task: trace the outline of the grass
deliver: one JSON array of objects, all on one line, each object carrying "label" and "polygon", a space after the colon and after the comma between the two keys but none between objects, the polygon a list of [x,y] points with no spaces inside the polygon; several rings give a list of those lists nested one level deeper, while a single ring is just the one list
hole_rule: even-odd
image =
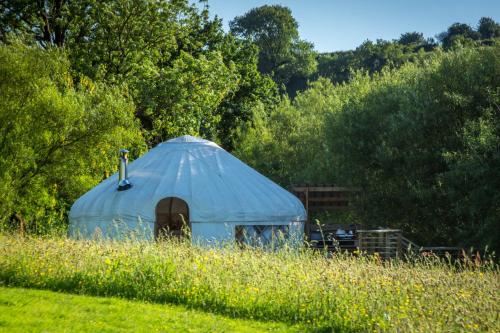
[{"label": "grass", "polygon": [[155,244],[135,242],[104,242],[76,241],[59,238],[19,238],[11,236],[0,236],[0,279],[5,285],[37,288],[91,295],[120,297],[162,303],[175,303],[233,317],[279,321],[291,324],[300,324],[317,330],[342,332],[365,331],[413,332],[446,332],[453,331],[500,332],[500,279],[498,267],[492,264],[456,266],[429,257],[410,263],[395,261],[383,263],[372,257],[352,257],[342,256],[331,258],[305,251],[283,250],[274,254],[256,250],[241,250],[232,248],[202,249],[178,242]]},{"label": "grass", "polygon": [[220,315],[216,315],[172,305],[163,305],[109,298],[70,295],[47,291],[0,287],[0,332],[96,332],[228,332],[299,332],[299,327],[292,327],[282,323],[264,323],[255,321],[239,319],[231,319]]}]

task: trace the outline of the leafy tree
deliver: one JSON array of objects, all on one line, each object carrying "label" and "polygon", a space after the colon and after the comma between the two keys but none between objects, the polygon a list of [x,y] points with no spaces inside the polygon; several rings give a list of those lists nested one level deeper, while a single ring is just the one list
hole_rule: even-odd
[{"label": "leafy tree", "polygon": [[284,98],[270,113],[263,110],[256,110],[253,124],[242,128],[234,153],[248,163],[270,177],[275,181],[287,187],[302,183],[340,183],[345,180],[338,177],[338,169],[336,159],[332,157],[332,152],[328,143],[329,124],[327,120],[338,117],[343,108],[353,99],[358,99],[365,95],[370,86],[370,78],[357,73],[355,84],[333,85],[328,79],[322,78],[311,83],[307,90],[298,94],[292,101]]},{"label": "leafy tree", "polygon": [[55,50],[44,51],[37,47],[28,47],[15,42],[11,45],[0,45],[0,188],[2,195],[0,202],[0,227],[20,227],[32,232],[42,233],[63,227],[66,211],[74,200],[116,169],[117,163],[117,149],[128,146],[136,155],[144,149],[138,123],[134,120],[133,106],[120,89],[97,84],[85,77],[74,77],[70,74],[68,62],[61,51]]},{"label": "leafy tree", "polygon": [[39,44],[45,47],[54,46],[65,46],[68,35],[77,37],[84,34],[86,30],[91,30],[86,19],[86,11],[97,3],[92,0],[73,1],[61,0],[51,0],[47,1],[39,0],[35,1],[25,0],[2,0],[0,3],[0,39],[5,41],[9,33],[18,33],[31,35]]},{"label": "leafy tree", "polygon": [[457,45],[461,45],[464,46],[469,45],[473,45],[475,40],[477,40],[480,38],[480,34],[467,24],[461,23],[454,23],[444,32],[437,36],[445,49],[449,49]]},{"label": "leafy tree", "polygon": [[[259,75],[256,69],[257,62],[250,45],[237,41],[231,36],[224,35],[220,20],[210,20],[207,9],[199,12],[195,6],[188,6],[187,1],[179,1],[171,4],[146,0],[138,2],[119,0],[107,4],[108,10],[99,9],[91,19],[103,28],[95,29],[94,36],[88,39],[86,43],[75,45],[73,55],[75,64],[82,64],[81,71],[97,78],[102,77],[108,82],[126,81],[133,92],[137,107],[137,114],[147,132],[146,136],[150,145],[180,134],[200,135],[212,139],[219,138],[227,148],[231,148],[231,133],[241,120],[248,120],[249,101],[257,98],[272,99],[273,87],[263,90],[258,87],[269,85],[269,80]],[[229,105],[239,111],[229,113]],[[87,50],[93,50],[90,56]],[[117,11],[124,14],[116,15]]]},{"label": "leafy tree", "polygon": [[235,152],[250,164],[285,186],[304,182],[321,183],[334,183],[361,188],[361,192],[354,205],[357,218],[368,227],[386,226],[400,228],[414,240],[423,245],[437,245],[444,244],[482,247],[489,245],[499,250],[498,220],[499,216],[497,187],[500,181],[498,174],[500,136],[499,121],[499,46],[488,47],[433,53],[430,58],[419,59],[416,63],[407,63],[397,70],[387,68],[370,76],[365,73],[353,73],[348,84],[332,85],[325,79],[313,83],[308,90],[299,94],[292,102],[285,100],[267,116],[263,111],[254,124],[243,130]]},{"label": "leafy tree", "polygon": [[221,115],[216,111],[222,100],[236,89],[239,76],[234,66],[227,68],[224,63],[222,56],[218,53],[209,53],[196,58],[183,51],[178,59],[169,67],[159,69],[137,84],[140,92],[138,98],[140,107],[144,110],[141,116],[152,120],[148,132],[149,142],[157,143],[182,134],[201,135],[211,138],[215,136]]},{"label": "leafy tree", "polygon": [[244,124],[253,120],[253,116],[254,110],[262,107],[267,110],[271,110],[279,101],[279,96],[277,87],[273,80],[267,75],[263,75],[259,72],[257,67],[258,59],[258,48],[253,44],[247,41],[235,40],[232,35],[227,35],[228,43],[222,48],[224,53],[223,57],[232,61],[238,74],[239,74],[237,87],[221,102],[217,108],[217,113],[221,117],[218,125],[217,136],[223,147],[229,150],[233,150],[237,136],[237,129]]},{"label": "leafy tree", "polygon": [[222,31],[218,28],[219,21],[213,22],[209,20],[207,11],[199,13],[196,7],[188,5],[188,2],[183,0],[170,2],[150,0],[115,0],[104,2],[98,2],[85,10],[86,20],[85,24],[78,29],[85,31],[67,42],[73,66],[76,70],[96,79],[103,79],[108,82],[121,82],[125,80],[133,85],[136,79],[140,80],[159,68],[169,67],[184,52],[196,57],[208,49],[210,38],[221,38]]},{"label": "leafy tree", "polygon": [[[0,16],[0,32],[21,32],[36,39],[43,46],[63,46],[67,51],[73,70],[91,78],[111,85],[126,84],[136,105],[136,115],[141,121],[148,143],[152,145],[176,135],[189,133],[214,139],[218,138],[230,147],[231,134],[239,123],[250,118],[248,111],[260,98],[271,101],[276,93],[269,80],[259,75],[256,69],[257,63],[252,46],[238,41],[224,33],[219,19],[210,19],[207,9],[200,10],[186,0],[167,1],[151,0],[140,0],[86,1],[75,3],[71,1],[42,1],[30,4],[6,0]],[[51,34],[45,39],[43,31],[53,31],[55,26],[64,33],[58,39]],[[47,16],[50,21],[38,19]]]},{"label": "leafy tree", "polygon": [[491,18],[487,17],[482,17],[479,22],[478,27],[478,31],[481,36],[482,39],[490,39],[500,37],[500,24],[499,24]]},{"label": "leafy tree", "polygon": [[299,39],[298,25],[289,8],[278,5],[265,5],[253,9],[242,16],[237,17],[229,23],[231,31],[234,35],[251,41],[257,45],[260,49],[259,58],[259,69],[262,74],[270,74],[277,83],[286,85],[289,93],[294,94],[295,90],[291,89],[290,82],[295,78],[306,78],[315,71],[316,64],[312,44]]},{"label": "leafy tree", "polygon": [[[432,38],[424,39],[423,34],[416,32],[408,32],[401,35],[399,39],[392,41],[378,40],[374,42],[368,40],[364,42],[354,50],[318,54],[317,59],[318,64],[316,73],[311,78],[326,77],[336,83],[349,81],[357,70],[366,71],[372,75],[379,72],[385,68],[397,68],[408,62],[417,62],[427,57],[438,48],[437,42]],[[444,32],[437,36],[446,50],[450,50],[457,46],[468,47],[474,47],[493,44],[498,36],[497,28],[500,26],[493,20],[489,18],[481,18],[477,31],[465,24],[457,23],[452,25]]]},{"label": "leafy tree", "polygon": [[392,42],[378,39],[375,43],[368,40],[352,51],[343,51],[331,53],[320,54],[318,57],[318,69],[315,77],[321,76],[328,78],[333,82],[338,83],[349,81],[357,71],[365,71],[372,75],[381,71],[385,68],[398,68],[408,62],[417,62],[428,56],[428,51],[434,50],[433,40],[428,40],[419,45],[413,44],[406,45],[402,44],[397,41]]},{"label": "leafy tree", "polygon": [[405,45],[417,44],[416,45],[424,44],[426,40],[424,38],[422,33],[416,32],[408,32],[403,34],[402,34],[398,40],[398,43]]},{"label": "leafy tree", "polygon": [[255,110],[253,124],[242,128],[234,153],[239,157],[271,178],[284,186],[307,182],[323,182],[332,177],[330,164],[328,159],[317,158],[322,152],[323,147],[325,118],[334,101],[333,86],[328,80],[323,79],[313,83],[306,91],[299,93],[293,101],[285,99],[273,110],[269,113],[262,108]]},{"label": "leafy tree", "polygon": [[355,51],[338,51],[338,52],[318,54],[317,59],[318,63],[316,75],[319,77],[329,78],[333,83],[342,83],[350,80],[352,72],[356,69],[360,69],[361,67],[357,58],[356,59]]},{"label": "leafy tree", "polygon": [[446,31],[438,35],[438,39],[442,42],[442,44],[445,49],[450,49],[457,46],[468,46],[487,45],[491,45],[494,39],[500,37],[500,25],[492,19],[487,17],[482,17],[479,21],[477,28],[477,31],[468,25],[467,24],[457,23],[452,24]]},{"label": "leafy tree", "polygon": [[461,142],[463,146],[463,153],[450,152],[444,155],[451,170],[443,175],[443,182],[446,186],[446,192],[452,202],[453,211],[458,216],[456,225],[454,230],[456,239],[468,240],[468,244],[472,244],[478,247],[487,244],[498,254],[499,249],[499,229],[498,222],[500,218],[500,197],[498,190],[500,183],[498,172],[500,165],[500,111],[498,106],[492,105],[485,109],[483,115],[475,119],[467,121],[461,133]]},{"label": "leafy tree", "polygon": [[[401,228],[423,243],[473,245],[479,247],[498,244],[498,236],[492,236],[495,230],[491,222],[498,217],[497,202],[485,198],[492,194],[490,184],[495,187],[498,179],[493,175],[497,156],[492,152],[497,149],[496,122],[491,121],[498,112],[498,73],[499,51],[497,47],[475,50],[468,49],[448,54],[437,54],[434,59],[423,66],[406,65],[403,70],[376,77],[368,94],[347,106],[338,118],[332,118],[328,143],[332,143],[331,150],[339,163],[338,171],[343,179],[355,181],[351,184],[365,189],[358,211],[366,223],[373,225],[389,225]],[[488,180],[473,182],[480,175],[489,176]],[[480,138],[484,138],[485,145],[476,151]],[[485,125],[483,133],[477,131],[481,124]],[[475,170],[480,165],[483,170]]]}]

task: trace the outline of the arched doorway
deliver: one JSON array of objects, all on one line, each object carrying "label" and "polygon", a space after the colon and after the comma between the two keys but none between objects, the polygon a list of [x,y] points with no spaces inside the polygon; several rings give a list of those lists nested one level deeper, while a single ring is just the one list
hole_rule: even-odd
[{"label": "arched doorway", "polygon": [[189,219],[189,207],[185,201],[176,197],[169,197],[161,199],[157,204],[155,210],[156,218],[154,229],[155,240],[162,237],[182,237],[188,235],[191,227]]}]

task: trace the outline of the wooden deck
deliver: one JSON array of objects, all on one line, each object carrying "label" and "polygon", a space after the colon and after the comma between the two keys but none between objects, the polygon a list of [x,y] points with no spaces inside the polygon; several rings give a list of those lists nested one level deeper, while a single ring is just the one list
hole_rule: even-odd
[{"label": "wooden deck", "polygon": [[314,236],[309,242],[310,246],[314,248],[326,250],[331,253],[344,251],[351,252],[357,251],[360,253],[370,255],[377,255],[382,259],[399,258],[403,258],[410,254],[420,254],[420,255],[457,258],[461,257],[464,253],[462,248],[458,247],[446,247],[442,246],[436,247],[424,247],[418,245],[404,237],[400,229],[378,229],[376,230],[357,230],[351,234],[341,236],[331,232],[321,232],[320,238],[314,233],[310,234]]},{"label": "wooden deck", "polygon": [[305,227],[306,238],[312,248],[324,249],[330,252],[345,251],[352,252],[357,251],[371,255],[376,254],[383,259],[402,257],[411,252],[430,255],[459,257],[463,251],[460,247],[421,247],[404,237],[402,231],[398,229],[386,229],[372,230],[362,229],[357,225],[343,225],[322,221],[321,226],[314,223],[313,216],[321,212],[342,213],[351,209],[349,204],[353,196],[360,192],[360,189],[344,187],[329,184],[327,185],[305,185],[295,186],[291,191],[300,199],[307,211],[307,221]]}]

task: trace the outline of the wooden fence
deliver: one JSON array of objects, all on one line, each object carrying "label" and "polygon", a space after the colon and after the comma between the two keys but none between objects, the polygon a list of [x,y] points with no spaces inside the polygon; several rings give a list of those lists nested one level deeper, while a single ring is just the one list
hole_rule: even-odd
[{"label": "wooden fence", "polygon": [[457,258],[461,257],[463,253],[463,249],[459,247],[421,247],[404,237],[401,230],[397,229],[380,229],[376,230],[357,230],[351,235],[344,235],[340,236],[328,232],[324,238],[316,241],[312,240],[311,245],[316,248],[324,248],[331,252],[344,251],[352,252],[357,250],[364,254],[377,255],[382,259],[397,258],[403,258],[411,253],[416,254],[432,255],[441,257],[448,256],[452,258]]},{"label": "wooden fence", "polygon": [[382,230],[357,230],[358,245],[358,249],[364,253],[371,254],[378,254],[382,259],[395,258],[402,256],[404,250],[406,250],[401,230],[395,229],[384,229]]}]

